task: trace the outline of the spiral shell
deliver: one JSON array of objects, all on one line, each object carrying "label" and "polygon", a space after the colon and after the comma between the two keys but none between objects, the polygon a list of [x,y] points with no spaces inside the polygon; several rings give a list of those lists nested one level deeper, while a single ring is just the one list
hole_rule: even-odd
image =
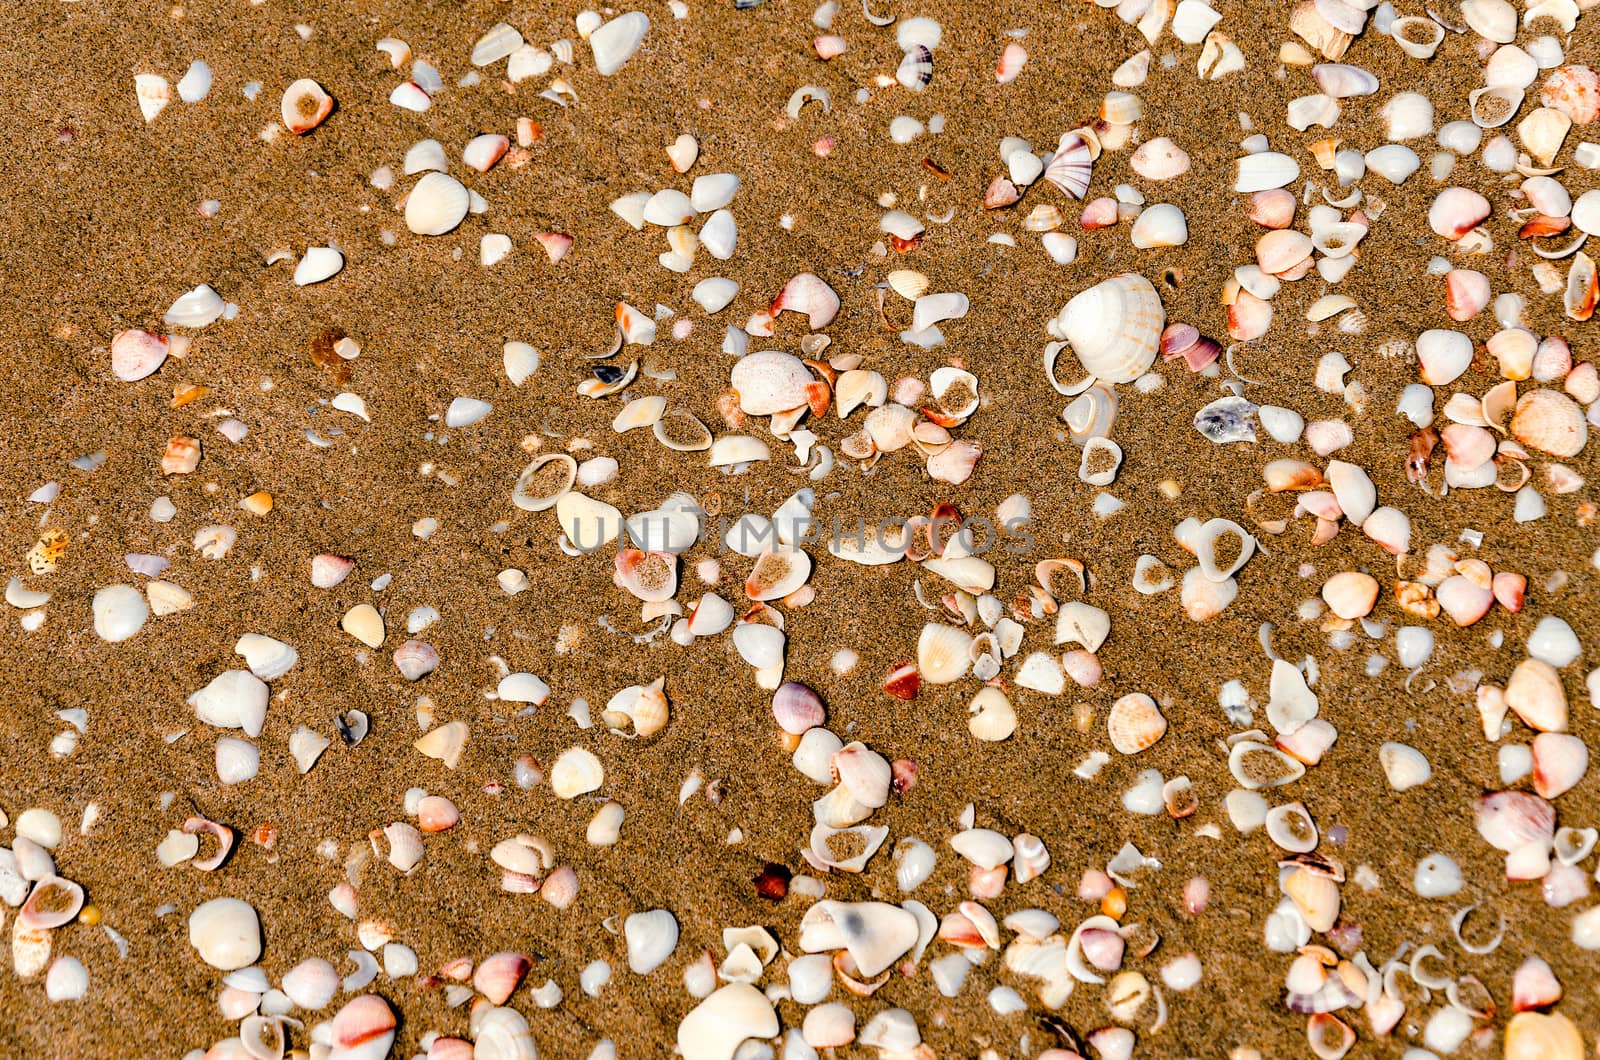
[{"label": "spiral shell", "polygon": [[1159,295],[1147,279],[1132,273],[1115,276],[1072,297],[1053,322],[1054,329],[1068,342],[1088,373],[1109,383],[1129,383],[1148,369],[1154,360],[1166,319]]}]

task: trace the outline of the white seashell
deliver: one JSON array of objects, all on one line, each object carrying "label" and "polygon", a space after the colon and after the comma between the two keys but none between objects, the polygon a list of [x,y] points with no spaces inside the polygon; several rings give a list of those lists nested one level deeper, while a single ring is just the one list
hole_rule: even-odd
[{"label": "white seashell", "polygon": [[691,298],[708,314],[715,314],[727,306],[737,294],[739,287],[738,282],[722,277],[712,277],[699,282],[692,291]]},{"label": "white seashell", "polygon": [[497,686],[496,695],[503,701],[538,705],[542,704],[548,699],[551,690],[545,682],[533,674],[525,673],[512,673],[501,679]]},{"label": "white seashell", "polygon": [[1318,715],[1319,700],[1307,687],[1304,676],[1298,667],[1279,658],[1274,663],[1271,674],[1267,712],[1269,721],[1280,734],[1290,734]]},{"label": "white seashell", "polygon": [[712,257],[718,260],[727,260],[732,257],[737,245],[737,227],[732,214],[727,209],[720,209],[713,212],[701,227],[698,233],[700,243]]},{"label": "white seashell", "polygon": [[1011,861],[1014,853],[1011,842],[1004,834],[988,829],[969,828],[952,836],[949,842],[953,850],[981,869],[993,869]]},{"label": "white seashell", "polygon": [[1237,161],[1237,176],[1234,186],[1236,192],[1249,193],[1283,187],[1297,179],[1300,172],[1299,164],[1290,156],[1274,152],[1264,151],[1242,157]]},{"label": "white seashell", "polygon": [[486,233],[480,239],[479,263],[483,267],[491,267],[507,257],[513,249],[512,241],[507,235],[500,233]]},{"label": "white seashell", "polygon": [[1524,100],[1524,90],[1510,86],[1489,86],[1469,92],[1470,113],[1472,121],[1481,128],[1495,128],[1505,125],[1514,116]]},{"label": "white seashell", "polygon": [[202,284],[176,299],[163,316],[163,322],[171,326],[202,328],[217,320],[224,313],[225,305],[221,297],[208,285]]},{"label": "white seashell", "polygon": [[636,52],[650,27],[648,16],[640,12],[629,12],[606,22],[587,36],[597,70],[602,76],[609,76],[617,72]]},{"label": "white seashell", "polygon": [[740,180],[737,175],[730,173],[703,174],[694,180],[690,194],[690,205],[695,212],[702,214],[711,213],[729,205],[740,186]]},{"label": "white seashell", "polygon": [[310,771],[319,757],[331,743],[329,739],[301,725],[289,738],[289,748],[298,770],[302,775]]},{"label": "white seashell", "polygon": [[493,406],[489,403],[481,400],[457,396],[448,406],[444,418],[445,426],[454,429],[473,425],[485,419],[493,410]]},{"label": "white seashell", "polygon": [[1186,219],[1182,210],[1173,205],[1162,203],[1147,207],[1135,221],[1129,236],[1134,247],[1140,249],[1164,248],[1185,245],[1188,233]]},{"label": "white seashell", "polygon": [[1098,651],[1108,635],[1110,627],[1110,617],[1103,609],[1078,601],[1062,604],[1057,617],[1054,643],[1058,645],[1078,643],[1091,653]]},{"label": "white seashell", "polygon": [[1423,753],[1405,744],[1394,742],[1387,742],[1380,747],[1379,760],[1389,784],[1394,791],[1402,792],[1426,783],[1432,776],[1431,766]]},{"label": "white seashell", "polygon": [[671,913],[663,908],[632,914],[624,920],[623,932],[627,946],[629,967],[636,974],[647,975],[666,961],[675,949],[679,938],[679,925]]},{"label": "white seashell", "polygon": [[516,29],[502,22],[493,26],[478,39],[473,47],[470,58],[473,65],[481,67],[490,65],[509,56],[523,45],[523,37]]},{"label": "white seashell", "polygon": [[445,171],[448,167],[447,158],[442,145],[435,139],[426,139],[418,142],[408,149],[404,158],[403,171],[406,176],[431,171]]},{"label": "white seashell", "polygon": [[176,86],[179,97],[185,103],[196,103],[204,100],[209,93],[213,83],[213,74],[210,66],[202,60],[194,60]]},{"label": "white seashell", "polygon": [[1567,666],[1578,659],[1582,651],[1578,637],[1569,624],[1561,618],[1551,615],[1544,615],[1528,638],[1527,649],[1529,655],[1559,669]]},{"label": "white seashell", "polygon": [[[1078,133],[1068,133],[1063,138],[1058,148],[1044,169],[1043,178],[1064,193],[1075,199],[1082,199],[1090,184],[1093,161],[1093,154],[1088,143]],[[901,238],[911,238],[902,234]]]},{"label": "white seashell", "polygon": [[613,506],[570,490],[561,494],[555,505],[556,515],[563,533],[573,547],[586,551],[594,551],[616,539],[622,531],[624,522],[621,512]]},{"label": "white seashell", "polygon": [[[1256,548],[1255,538],[1236,523],[1228,520],[1213,519],[1198,527],[1191,541],[1192,550],[1197,557],[1199,568],[1207,579],[1213,582],[1225,582],[1251,558]],[[1232,535],[1238,542],[1237,553],[1225,569],[1217,564],[1216,544],[1224,535]]]},{"label": "white seashell", "polygon": [[242,670],[228,670],[219,675],[206,686],[189,697],[186,703],[194,709],[199,720],[207,724],[223,728],[240,728],[253,737],[260,735],[266,712],[269,692],[266,684],[255,674]]},{"label": "white seashell", "polygon": [[1506,0],[1463,0],[1460,6],[1460,15],[1470,28],[1484,38],[1499,44],[1509,44],[1515,39],[1517,24],[1517,14],[1515,8]]},{"label": "white seashell", "polygon": [[254,908],[236,898],[217,898],[202,904],[193,911],[188,921],[188,937],[191,944],[207,964],[226,972],[252,965],[259,957],[262,949],[260,922]]},{"label": "white seashell", "polygon": [[335,275],[343,269],[345,260],[343,254],[336,248],[329,246],[309,247],[294,270],[293,281],[296,286],[306,286],[324,281]]},{"label": "white seashell", "polygon": [[808,954],[844,949],[854,958],[860,975],[869,979],[886,970],[917,943],[920,933],[916,916],[903,908],[879,902],[848,903],[823,899],[806,911],[800,926],[799,947]]},{"label": "white seashell", "polygon": [[1431,854],[1419,860],[1413,876],[1413,888],[1420,897],[1429,898],[1447,897],[1461,891],[1462,875],[1459,867],[1454,860],[1443,854]]},{"label": "white seashell", "polygon": [[1368,71],[1353,65],[1338,63],[1325,63],[1312,66],[1311,76],[1325,94],[1336,99],[1374,94],[1379,88],[1379,80]]},{"label": "white seashell", "polygon": [[391,92],[388,98],[390,103],[405,110],[415,113],[425,113],[431,106],[431,94],[413,80],[397,85]]},{"label": "white seashell", "polygon": [[779,1034],[780,1025],[772,1005],[761,991],[749,984],[735,982],[720,988],[687,1014],[678,1027],[676,1039],[678,1050],[684,1060],[732,1060],[740,1045],[747,1039],[769,1039]]},{"label": "white seashell", "polygon": [[[542,511],[557,505],[573,486],[578,474],[578,468],[574,457],[563,453],[547,453],[535,458],[519,475],[513,490],[512,499],[517,508],[527,511]],[[563,530],[567,531],[566,520],[562,520]],[[569,532],[569,541],[573,539]]]},{"label": "white seashell", "polygon": [[1302,804],[1296,802],[1277,806],[1268,811],[1264,822],[1267,835],[1275,845],[1292,853],[1307,853],[1315,849],[1319,841],[1318,832],[1312,819]]},{"label": "white seashell", "polygon": [[528,44],[524,44],[511,53],[507,60],[506,78],[513,84],[518,84],[544,74],[553,66],[555,60],[551,53]]},{"label": "white seashell", "polygon": [[1367,168],[1397,185],[1401,184],[1420,168],[1421,162],[1415,151],[1408,147],[1398,144],[1389,144],[1368,152],[1364,157]]},{"label": "white seashell", "polygon": [[109,643],[117,643],[131,638],[141,630],[149,615],[149,608],[144,597],[134,587],[118,584],[103,587],[96,592],[92,600],[93,628],[98,637]]},{"label": "white seashell", "polygon": [[1053,331],[1069,343],[1088,374],[1110,383],[1127,383],[1144,373],[1154,361],[1166,317],[1159,296],[1150,282],[1137,274],[1123,274],[1084,290],[1068,302],[1052,322]]},{"label": "white seashell", "polygon": [[1416,349],[1422,381],[1432,386],[1444,386],[1453,382],[1463,374],[1471,364],[1473,352],[1473,341],[1463,333],[1440,329],[1430,329],[1422,333],[1416,340]]},{"label": "white seashell", "polygon": [[559,798],[568,800],[598,789],[604,781],[604,771],[599,759],[586,749],[574,747],[566,750],[553,763],[549,775],[552,792]]},{"label": "white seashell", "polygon": [[1390,26],[1390,35],[1405,53],[1413,58],[1424,59],[1431,58],[1444,38],[1445,31],[1441,25],[1429,17],[1415,16],[1396,19]]},{"label": "white seashell", "polygon": [[725,435],[716,439],[710,447],[709,467],[726,467],[768,460],[772,457],[768,446],[757,437],[746,435]]},{"label": "white seashell", "polygon": [[967,296],[958,292],[949,292],[922,296],[916,299],[913,311],[912,330],[921,331],[944,320],[965,317],[970,304]]},{"label": "white seashell", "polygon": [[810,371],[798,357],[777,351],[762,351],[747,354],[735,364],[731,374],[731,385],[738,392],[741,410],[750,415],[768,415],[798,408],[807,404],[807,388],[814,380]]},{"label": "white seashell", "polygon": [[467,215],[470,203],[468,191],[459,181],[441,172],[429,172],[420,179],[408,195],[405,208],[405,219],[408,229],[415,234],[433,236],[443,235],[455,229]]},{"label": "white seashell", "polygon": [[972,637],[963,630],[943,623],[927,623],[919,636],[917,653],[918,671],[923,682],[931,684],[947,684],[963,678],[970,670]]},{"label": "white seashell", "polygon": [[1171,30],[1177,38],[1187,44],[1197,44],[1204,40],[1221,19],[1221,15],[1202,0],[1180,0],[1172,15]]},{"label": "white seashell", "polygon": [[746,663],[759,670],[782,665],[786,638],[783,632],[771,626],[753,622],[742,622],[734,628],[733,638],[734,646]]},{"label": "white seashell", "polygon": [[1137,754],[1158,742],[1167,730],[1167,722],[1154,700],[1142,693],[1133,693],[1119,698],[1113,705],[1108,716],[1108,731],[1114,747],[1121,753],[1127,755]]},{"label": "white seashell", "polygon": [[220,737],[215,746],[215,767],[219,780],[226,785],[246,782],[258,775],[260,760],[259,748],[245,740],[229,737]]},{"label": "white seashell", "polygon": [[141,114],[146,123],[153,122],[171,101],[171,88],[165,78],[151,74],[139,74],[134,77],[136,98]]}]

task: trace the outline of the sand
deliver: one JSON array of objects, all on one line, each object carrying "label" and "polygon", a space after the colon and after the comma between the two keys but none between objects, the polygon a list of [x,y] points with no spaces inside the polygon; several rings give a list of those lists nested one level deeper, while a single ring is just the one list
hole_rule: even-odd
[{"label": "sand", "polygon": [[[187,912],[212,896],[244,897],[261,912],[269,977],[314,954],[348,970],[355,929],[325,898],[345,873],[318,845],[349,849],[403,813],[409,786],[450,797],[463,815],[407,877],[375,861],[360,882],[360,917],[386,920],[428,973],[449,959],[517,948],[537,956],[528,984],[555,979],[567,997],[552,1011],[517,993],[543,1057],[583,1057],[604,1036],[626,1057],[666,1056],[689,999],[679,971],[728,926],[765,924],[792,954],[805,899],[761,900],[751,879],[769,861],[797,870],[816,789],[789,767],[762,693],[726,638],[638,647],[594,622],[639,632],[635,602],[610,584],[610,561],[561,555],[552,518],[508,503],[527,435],[585,436],[622,468],[598,496],[632,513],[678,489],[767,513],[803,483],[776,461],[733,479],[608,425],[619,404],[576,397],[590,355],[609,346],[615,301],[688,313],[694,334],[653,350],[677,380],[638,387],[712,423],[732,359],[719,351],[723,328],[762,306],[796,270],[815,270],[844,300],[830,352],[857,352],[891,380],[960,358],[980,378],[986,405],[958,433],[984,449],[976,475],[960,488],[932,483],[909,453],[887,456],[869,477],[843,465],[817,486],[819,515],[916,515],[946,501],[981,516],[1018,490],[1033,498],[1036,552],[997,560],[1002,599],[1025,589],[1038,558],[1082,556],[1113,619],[1102,686],[1053,699],[1018,690],[1019,732],[1003,744],[979,744],[965,728],[971,680],[899,702],[878,687],[932,616],[913,597],[914,569],[818,562],[815,602],[790,614],[787,676],[822,692],[833,731],[919,765],[917,786],[874,816],[892,835],[865,875],[829,878],[830,898],[898,900],[889,850],[914,835],[940,849],[937,874],[914,895],[942,915],[964,897],[965,867],[944,843],[969,802],[979,825],[1042,836],[1054,862],[1042,881],[1008,887],[996,913],[1036,904],[1071,926],[1092,910],[1073,896],[1079,876],[1131,841],[1165,867],[1139,878],[1126,917],[1158,929],[1162,945],[1137,970],[1193,950],[1206,969],[1140,1056],[1304,1055],[1304,1019],[1283,1009],[1284,958],[1264,951],[1260,926],[1277,899],[1273,846],[1228,826],[1220,684],[1238,677],[1263,704],[1270,665],[1255,641],[1263,621],[1284,658],[1317,657],[1322,714],[1340,730],[1337,745],[1290,793],[1306,805],[1348,870],[1370,865],[1382,887],[1344,887],[1344,917],[1376,964],[1406,942],[1439,944],[1453,973],[1480,978],[1507,1014],[1511,972],[1530,953],[1548,958],[1568,990],[1560,1009],[1592,1035],[1600,1020],[1593,960],[1568,939],[1572,912],[1547,908],[1535,883],[1509,884],[1472,823],[1473,797],[1500,784],[1469,697],[1450,693],[1445,676],[1471,666],[1503,682],[1539,615],[1560,614],[1586,639],[1600,611],[1589,555],[1598,539],[1575,515],[1594,490],[1552,497],[1544,520],[1514,525],[1510,496],[1490,489],[1430,497],[1404,480],[1407,425],[1390,411],[1416,369],[1375,349],[1443,322],[1443,281],[1422,271],[1440,245],[1421,222],[1436,187],[1424,171],[1399,188],[1364,180],[1388,205],[1342,290],[1371,320],[1359,337],[1303,323],[1317,280],[1286,286],[1271,334],[1235,356],[1254,400],[1353,423],[1352,459],[1410,516],[1420,547],[1483,531],[1482,559],[1528,576],[1528,608],[1458,631],[1433,622],[1440,650],[1411,695],[1389,642],[1338,652],[1293,610],[1336,570],[1367,568],[1386,586],[1378,617],[1401,624],[1388,592],[1393,564],[1352,529],[1314,550],[1303,519],[1247,565],[1236,604],[1207,625],[1185,620],[1173,593],[1141,598],[1127,584],[1139,553],[1187,566],[1169,531],[1183,517],[1239,519],[1264,461],[1305,447],[1208,444],[1188,423],[1219,387],[1170,364],[1152,395],[1119,386],[1120,513],[1097,520],[1039,362],[1046,319],[1089,281],[1129,268],[1159,280],[1168,315],[1224,337],[1218,290],[1258,235],[1229,184],[1244,110],[1316,180],[1303,136],[1281,125],[1286,100],[1313,90],[1303,70],[1275,74],[1289,4],[1217,3],[1250,66],[1219,84],[1196,85],[1193,47],[1142,87],[1141,137],[1171,136],[1195,158],[1187,178],[1147,193],[1188,213],[1191,242],[1177,251],[1132,251],[1123,228],[1079,235],[1077,263],[1053,266],[1020,222],[1035,202],[1068,203],[1043,185],[1008,212],[978,208],[1005,134],[1044,147],[1094,114],[1112,69],[1139,46],[1132,30],[1091,5],[914,5],[946,27],[930,90],[850,96],[898,61],[892,37],[845,4],[846,55],[821,65],[805,5],[692,2],[685,21],[652,1],[646,46],[616,77],[600,79],[580,43],[571,108],[535,98],[539,86],[458,88],[473,39],[499,19],[539,43],[574,34],[571,9],[543,3],[106,5],[42,2],[8,9],[1,67],[14,113],[4,136],[8,417],[0,525],[15,574],[43,524],[72,535],[58,572],[29,582],[54,594],[41,632],[0,623],[0,809],[52,808],[68,827],[55,860],[129,944],[125,959],[98,928],[71,924],[55,940],[89,969],[88,1000],[49,1005],[39,982],[0,974],[0,1052],[18,1056],[179,1055],[236,1033],[214,1005],[220,978],[186,944]],[[371,174],[429,135],[452,155],[476,131],[513,132],[519,115],[544,124],[525,165],[470,178],[493,208],[441,239],[412,236]],[[661,148],[685,130],[702,145],[694,171],[739,173],[737,258],[674,276],[657,265],[661,233],[627,229],[605,206],[637,189],[677,185]],[[226,667],[246,631],[292,642],[301,661],[273,685],[259,778],[231,788],[216,782],[210,740],[183,700]],[[857,1012],[905,1006],[938,1056],[1031,1056],[1053,1041],[1041,1008],[1002,1018],[984,1000],[992,985],[1033,986],[999,971],[997,956],[949,1000],[924,975],[895,979]],[[1379,95],[1349,101],[1334,134],[1364,149],[1382,142],[1376,110],[1400,86],[1432,96],[1441,121],[1462,116],[1477,75],[1469,38],[1452,36],[1429,65],[1365,37],[1349,53],[1383,80]],[[118,328],[152,327],[175,296],[203,281],[241,309],[146,381],[115,381],[105,351]],[[128,644],[103,644],[88,627],[92,592],[129,574],[124,553],[162,553],[199,606],[152,621]],[[903,264],[973,301],[931,352],[904,345],[879,321],[874,284]],[[582,882],[572,909],[501,891],[487,848],[520,830],[545,834]],[[1105,709],[1129,690],[1170,701],[1168,737],[1085,783],[1070,771],[1104,740]],[[673,713],[665,733],[635,743],[572,724],[564,709],[664,675]],[[465,1036],[468,1018],[437,990],[380,976],[373,987],[401,1012],[394,1056],[413,1055],[428,1030]],[[569,804],[511,781],[518,754],[547,764],[570,745],[591,747],[606,763],[604,790]],[[683,927],[677,955],[655,976],[634,976],[606,919],[666,907]],[[153,848],[191,812],[230,824],[241,842],[220,872],[159,866]],[[399,77],[371,44],[391,34],[440,67],[448,87],[421,116],[384,101]],[[1183,822],[1123,813],[1119,794],[1149,768],[1193,779],[1202,809]],[[357,707],[371,715],[371,735],[297,774],[286,750],[289,733]],[[197,57],[217,75],[210,98],[141,121],[131,75],[158,71],[174,82]],[[264,140],[284,84],[301,75],[320,80],[339,107],[312,135]],[[914,204],[914,212],[956,211],[910,254],[871,255],[884,192]],[[1475,266],[1529,298],[1527,325],[1591,355],[1586,331],[1497,256]],[[454,772],[412,751],[419,694],[473,733]],[[413,686],[388,661],[414,606],[441,612],[424,635],[444,664]],[[550,682],[555,696],[529,717],[491,700],[493,654]],[[349,262],[332,282],[301,289],[266,254],[334,242]],[[1483,958],[1460,952],[1447,922],[1467,902],[1506,922],[1505,944]],[[1359,417],[1311,384],[1317,357],[1340,350],[1372,399]],[[1423,789],[1390,793],[1376,758],[1387,739],[1423,749],[1435,773]],[[1424,901],[1409,886],[1415,860],[1436,850],[1458,860],[1468,882],[1457,898]],[[307,352],[327,326],[357,338],[362,353],[340,385]],[[389,641],[367,653],[338,628],[341,614],[365,601],[386,612]],[[1393,1038],[1375,1042],[1358,1012],[1359,1056],[1399,1056],[1435,1006],[1414,1005]],[[720,273],[741,283],[735,305],[709,321],[688,299],[696,281]],[[1109,1022],[1099,989],[1081,987],[1056,1016],[1080,1035]],[[590,848],[583,827],[606,796],[628,811],[617,847]],[[1025,25],[1029,64],[1013,85],[993,81],[1004,30]],[[332,591],[308,585],[308,557],[324,550],[355,558],[356,573]],[[162,478],[164,440],[182,432],[203,440],[196,474]],[[493,402],[488,420],[455,432],[429,421],[462,394]],[[210,562],[190,550],[194,530],[217,521],[240,530],[233,554]],[[897,148],[885,128],[896,114],[945,115],[945,131]],[[1557,801],[1561,824],[1600,825],[1594,777]],[[513,389],[499,362],[507,339],[541,350],[540,374]],[[808,81],[833,90],[833,112],[782,117],[789,92]],[[90,720],[72,755],[51,757],[59,710],[83,707]],[[1598,731],[1579,685],[1593,654],[1568,672],[1575,733]],[[507,232],[517,249],[494,269],[477,265],[479,235]],[[578,971],[595,958],[611,961],[614,980],[594,999],[578,990]],[[531,237],[544,228],[572,233],[573,253],[552,267]],[[1202,917],[1181,911],[1179,889],[1200,874],[1214,891]],[[371,425],[321,404],[345,388],[367,399]],[[1499,195],[1494,176],[1469,159],[1451,179]],[[533,589],[509,598],[494,583],[503,567],[527,570]],[[214,430],[224,407],[251,429],[237,446]],[[794,350],[804,322],[786,314],[769,344]],[[266,489],[275,506],[263,519],[237,509],[238,498]],[[676,800],[691,768],[721,792]],[[172,410],[179,383],[209,385],[207,398]],[[49,510],[23,499],[48,479],[62,484]],[[1567,60],[1597,60],[1594,35],[1579,32]],[[841,646],[862,656],[845,678],[827,668]],[[146,515],[161,494],[179,509],[165,526]],[[1496,330],[1488,314],[1459,327],[1480,342]],[[272,855],[249,839],[265,823],[279,833]],[[1362,675],[1370,649],[1392,659],[1378,678]],[[86,474],[66,461],[97,450],[106,463]],[[1095,707],[1090,731],[1073,726],[1076,702]],[[562,626],[581,631],[570,652],[553,650]],[[76,827],[90,802],[102,815],[86,837]],[[1494,381],[1492,361],[1472,372],[1475,393]],[[1568,464],[1595,480],[1593,449]],[[324,450],[305,437],[344,431]],[[1569,170],[1574,197],[1593,176]]]}]

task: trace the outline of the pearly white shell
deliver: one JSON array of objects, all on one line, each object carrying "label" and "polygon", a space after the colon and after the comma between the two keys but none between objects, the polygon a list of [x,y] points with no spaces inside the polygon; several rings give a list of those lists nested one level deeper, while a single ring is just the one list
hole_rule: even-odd
[{"label": "pearly white shell", "polygon": [[1121,274],[1085,290],[1071,299],[1052,323],[1054,328],[1070,345],[1088,373],[1106,382],[1126,384],[1145,372],[1153,364],[1166,318],[1159,295],[1149,281],[1137,274]]}]

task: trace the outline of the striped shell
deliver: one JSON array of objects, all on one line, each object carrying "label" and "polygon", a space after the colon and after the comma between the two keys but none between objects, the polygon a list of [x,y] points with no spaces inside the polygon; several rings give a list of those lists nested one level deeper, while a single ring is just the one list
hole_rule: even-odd
[{"label": "striped shell", "polygon": [[1065,338],[1088,373],[1109,383],[1129,383],[1147,370],[1154,360],[1166,319],[1160,298],[1153,286],[1141,276],[1129,273],[1116,276],[1085,290],[1070,300],[1053,322],[1060,335]]},{"label": "striped shell", "polygon": [[1064,137],[1057,151],[1044,171],[1044,179],[1072,198],[1081,200],[1087,192],[1090,183],[1093,160],[1091,148],[1081,136],[1074,133]]},{"label": "striped shell", "polygon": [[1134,693],[1121,698],[1113,705],[1108,718],[1108,730],[1113,745],[1122,754],[1132,755],[1149,747],[1160,740],[1167,728],[1167,723],[1155,701],[1146,694]]}]

